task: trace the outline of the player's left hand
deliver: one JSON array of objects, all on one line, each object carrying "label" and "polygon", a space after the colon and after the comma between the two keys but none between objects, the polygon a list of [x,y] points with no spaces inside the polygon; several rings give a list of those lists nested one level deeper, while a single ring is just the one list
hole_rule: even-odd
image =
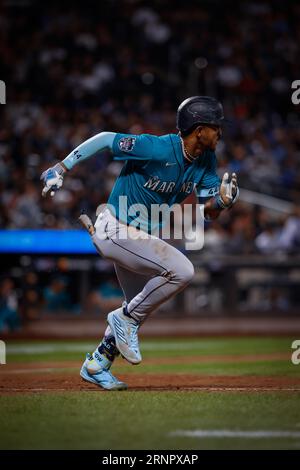
[{"label": "player's left hand", "polygon": [[232,173],[231,177],[227,171],[223,176],[220,188],[220,192],[219,194],[221,199],[221,203],[223,203],[225,208],[231,207],[234,204],[238,198],[239,194],[239,190],[237,181],[237,177],[236,173]]}]

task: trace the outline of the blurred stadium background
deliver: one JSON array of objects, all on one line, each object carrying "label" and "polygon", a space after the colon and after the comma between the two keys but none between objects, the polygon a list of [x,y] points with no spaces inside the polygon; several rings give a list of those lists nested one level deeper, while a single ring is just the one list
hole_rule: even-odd
[{"label": "blurred stadium background", "polygon": [[145,326],[144,333],[165,333],[270,332],[284,333],[300,331],[299,305],[300,295],[300,156],[299,107],[291,103],[291,83],[300,77],[299,55],[300,33],[300,5],[295,1],[246,1],[238,3],[229,1],[104,1],[69,4],[5,0],[0,3],[0,79],[7,83],[6,105],[0,105],[0,241],[1,263],[0,296],[0,334],[43,336],[52,335],[95,336],[110,309],[120,304],[122,297],[111,265],[97,255],[86,233],[80,230],[77,219],[83,209],[94,217],[97,206],[105,201],[121,167],[108,156],[91,159],[75,168],[65,179],[65,185],[54,198],[42,199],[39,177],[43,170],[62,159],[82,141],[103,130],[124,132],[161,134],[175,132],[175,115],[178,104],[186,97],[197,94],[213,95],[223,102],[227,117],[231,122],[217,151],[220,173],[237,171],[241,188],[240,202],[230,211],[205,227],[205,247],[199,252],[187,252],[196,268],[196,276],[190,287],[156,314]]}]

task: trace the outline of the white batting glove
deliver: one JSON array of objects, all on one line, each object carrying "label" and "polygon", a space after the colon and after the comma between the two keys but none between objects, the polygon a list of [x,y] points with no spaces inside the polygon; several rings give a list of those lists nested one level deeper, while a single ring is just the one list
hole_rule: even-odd
[{"label": "white batting glove", "polygon": [[61,164],[57,163],[56,165],[50,168],[43,172],[40,178],[43,181],[44,185],[42,192],[42,196],[45,198],[47,194],[50,189],[50,196],[54,196],[55,192],[62,187],[63,183],[63,176],[65,172],[65,170]]},{"label": "white batting glove", "polygon": [[239,190],[237,182],[237,177],[236,173],[232,173],[231,178],[227,171],[223,176],[222,181],[220,186],[220,190],[218,198],[218,203],[223,209],[228,208],[232,206],[237,200],[239,196]]}]

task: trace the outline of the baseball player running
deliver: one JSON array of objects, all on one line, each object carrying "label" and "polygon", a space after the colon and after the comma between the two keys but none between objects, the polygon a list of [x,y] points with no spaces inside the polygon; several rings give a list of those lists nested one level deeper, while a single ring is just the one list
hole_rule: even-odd
[{"label": "baseball player running", "polygon": [[[103,257],[113,261],[118,279],[126,300],[121,307],[107,314],[108,324],[103,339],[92,355],[88,354],[80,372],[81,378],[108,390],[125,390],[128,386],[114,377],[110,370],[115,358],[120,354],[131,364],[139,364],[142,359],[139,347],[138,332],[141,325],[155,309],[187,286],[194,274],[193,266],[186,256],[165,241],[151,234],[150,225],[153,221],[146,217],[144,225],[134,226],[134,213],[131,209],[136,204],[142,204],[150,215],[152,204],[166,204],[170,207],[176,203],[180,203],[195,190],[203,206],[205,220],[215,219],[225,209],[229,208],[236,202],[239,193],[236,174],[225,173],[221,181],[216,173],[216,146],[221,136],[224,117],[222,105],[214,97],[196,96],[187,99],[180,104],[177,113],[177,128],[180,133],[157,136],[147,134],[133,135],[110,132],[102,132],[82,143],[61,162],[48,169],[41,175],[44,185],[42,193],[45,197],[48,192],[52,195],[62,186],[64,175],[79,163],[109,148],[114,158],[125,162],[110,195],[107,206],[99,215],[94,226],[86,215],[81,215],[81,222],[88,229],[96,248]],[[126,206],[119,204],[121,196],[126,196]]]}]

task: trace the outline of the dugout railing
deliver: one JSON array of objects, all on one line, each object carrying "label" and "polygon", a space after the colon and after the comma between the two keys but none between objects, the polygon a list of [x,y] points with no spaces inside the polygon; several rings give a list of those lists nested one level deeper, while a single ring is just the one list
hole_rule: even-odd
[{"label": "dugout railing", "polygon": [[[187,288],[174,299],[168,302],[161,310],[162,315],[216,316],[275,315],[300,315],[300,255],[289,256],[285,255],[269,256],[254,255],[248,256],[234,256],[214,255],[203,252],[188,254],[195,267],[195,277]],[[19,299],[20,306],[25,302],[24,293],[24,279],[29,272],[36,273],[38,281],[35,289],[42,292],[52,279],[63,276],[66,281],[66,288],[77,307],[76,314],[88,316],[93,313],[84,307],[86,298],[93,289],[114,278],[114,272],[112,264],[94,255],[18,255],[6,255],[2,254],[1,278],[9,277],[14,280]],[[61,314],[74,314],[74,310],[69,312],[66,308]]]}]

